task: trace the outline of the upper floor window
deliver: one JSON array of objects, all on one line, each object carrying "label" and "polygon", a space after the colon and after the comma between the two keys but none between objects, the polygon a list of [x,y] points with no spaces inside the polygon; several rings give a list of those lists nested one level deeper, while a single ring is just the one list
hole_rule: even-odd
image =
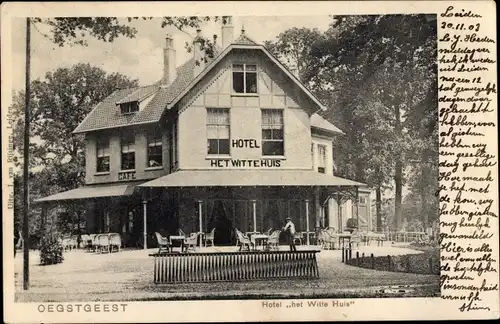
[{"label": "upper floor window", "polygon": [[120,109],[122,114],[131,114],[136,112],[139,111],[139,103],[136,101],[132,102],[120,103]]},{"label": "upper floor window", "polygon": [[257,65],[241,64],[233,64],[233,91],[237,93],[257,93]]},{"label": "upper floor window", "polygon": [[121,170],[135,170],[135,137],[133,133],[122,136],[121,141]]},{"label": "upper floor window", "polygon": [[360,196],[358,198],[358,203],[362,205],[366,205],[367,202],[366,197]]},{"label": "upper floor window", "polygon": [[271,109],[262,109],[262,155],[284,155],[284,131],[283,110]]},{"label": "upper floor window", "polygon": [[229,109],[209,108],[207,110],[207,146],[208,154],[213,154],[217,155],[224,154],[229,154],[230,130],[230,124]]},{"label": "upper floor window", "polygon": [[160,167],[163,165],[163,161],[162,138],[162,134],[158,132],[159,133],[148,134],[147,141],[147,167]]},{"label": "upper floor window", "polygon": [[99,172],[109,172],[110,170],[110,158],[109,139],[107,138],[98,138],[97,141],[97,160],[96,171]]},{"label": "upper floor window", "polygon": [[326,152],[327,148],[326,145],[319,145],[318,143],[318,172],[322,173],[326,173],[326,168],[327,156]]}]

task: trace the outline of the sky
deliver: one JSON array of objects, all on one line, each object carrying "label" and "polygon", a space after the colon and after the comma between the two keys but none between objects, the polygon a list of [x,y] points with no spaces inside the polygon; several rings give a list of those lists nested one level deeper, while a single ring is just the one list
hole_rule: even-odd
[{"label": "sky", "polygon": [[[78,45],[59,47],[41,34],[48,32],[47,26],[42,25],[32,28],[31,37],[32,60],[31,65],[31,79],[43,79],[45,74],[60,67],[69,67],[78,63],[89,63],[94,66],[99,67],[110,73],[119,72],[131,78],[139,80],[140,85],[152,84],[162,78],[163,50],[165,40],[165,36],[168,32],[173,36],[177,57],[177,65],[181,64],[191,57],[192,53],[187,53],[184,47],[185,41],[191,41],[196,32],[195,30],[188,30],[191,36],[170,26],[161,29],[160,19],[156,18],[152,20],[138,20],[131,23],[138,31],[135,38],[118,37],[113,43],[107,43],[88,37],[86,47]],[[267,40],[273,40],[282,32],[290,28],[297,27],[318,28],[321,32],[327,29],[332,19],[327,15],[320,16],[233,16],[234,38],[238,37],[243,25],[247,35],[259,44]],[[19,90],[24,88],[25,52],[25,19],[14,19],[13,24],[13,60],[12,65],[13,71],[24,71],[20,73],[13,73],[13,89]],[[221,22],[211,22],[203,25],[202,34],[208,38],[217,33],[219,44],[221,40]]]}]

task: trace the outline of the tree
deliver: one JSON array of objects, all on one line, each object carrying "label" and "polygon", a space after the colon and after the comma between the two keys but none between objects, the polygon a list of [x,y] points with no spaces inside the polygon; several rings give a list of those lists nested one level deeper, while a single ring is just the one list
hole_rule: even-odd
[{"label": "tree", "polygon": [[[137,80],[131,80],[120,74],[107,74],[104,70],[85,64],[78,64],[70,68],[59,68],[54,71],[47,73],[44,80],[35,80],[31,82],[30,127],[30,132],[32,139],[30,143],[30,167],[31,171],[29,175],[31,202],[41,197],[78,187],[83,183],[84,173],[84,136],[71,134],[93,107],[116,90],[120,88],[137,86]],[[21,156],[24,149],[23,144],[24,122],[24,92],[22,91],[14,95],[12,110],[15,123],[13,129],[14,148],[17,156]],[[17,176],[14,180],[15,202],[14,214],[18,224],[23,211],[22,200],[22,176]],[[35,235],[40,225],[40,212],[35,210],[30,210],[30,236]],[[19,166],[24,162],[15,158],[15,164]]]},{"label": "tree", "polygon": [[[32,21],[36,24],[42,24],[49,27],[49,33],[41,33],[55,44],[60,46],[71,45],[78,45],[87,46],[86,38],[89,36],[105,42],[112,42],[117,38],[121,36],[129,38],[134,38],[137,33],[137,29],[129,25],[132,21],[140,19],[147,20],[153,19],[153,17],[144,17],[140,18],[136,17],[121,18],[113,17],[60,17],[56,18],[36,18]],[[200,29],[204,23],[221,21],[223,24],[227,24],[227,16],[195,16],[175,17],[169,16],[161,18],[160,27],[172,26],[190,35],[187,29]],[[186,51],[191,52],[195,42],[200,44],[201,49],[205,52],[205,62],[209,58],[213,58],[216,52],[215,37],[211,38],[203,36],[195,36],[192,43],[185,43]],[[202,62],[196,62],[198,65]]]},{"label": "tree", "polygon": [[267,49],[274,55],[286,66],[293,71],[295,70],[299,79],[306,85],[311,78],[311,68],[315,66],[318,62],[316,57],[311,55],[310,51],[314,43],[318,42],[324,35],[316,29],[300,28],[295,27],[282,32],[277,36],[275,41],[266,41],[264,44]]},{"label": "tree", "polygon": [[[327,98],[336,109],[328,113],[330,121],[335,117],[340,117],[340,124],[346,126],[347,136],[344,147],[346,166],[343,171],[347,175],[354,176],[358,181],[383,182],[389,174],[379,168],[387,165],[393,165],[393,177],[395,189],[395,224],[398,228],[401,217],[402,187],[405,179],[404,171],[410,157],[418,146],[408,132],[409,123],[416,121],[409,117],[422,108],[421,103],[433,85],[433,81],[436,77],[435,61],[436,51],[436,30],[435,21],[429,21],[425,15],[386,15],[377,16],[335,17],[324,41],[315,43],[310,53],[318,58],[320,63],[313,70],[313,83],[316,92]],[[369,149],[378,145],[369,139],[378,133],[389,135],[386,150],[382,155]],[[382,118],[371,118],[372,124],[367,127],[367,120],[363,110],[373,113],[378,109]],[[377,207],[380,201],[379,193],[377,193]],[[376,141],[384,140],[379,136]]]}]

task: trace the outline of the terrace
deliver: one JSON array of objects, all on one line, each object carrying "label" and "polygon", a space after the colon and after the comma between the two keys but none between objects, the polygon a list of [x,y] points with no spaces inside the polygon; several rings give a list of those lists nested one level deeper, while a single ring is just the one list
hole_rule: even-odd
[{"label": "terrace", "polygon": [[[39,266],[39,256],[37,251],[30,252],[30,290],[22,291],[22,259],[20,254],[15,259],[16,302],[117,301],[208,299],[291,298],[317,298],[397,296],[413,297],[424,296],[431,296],[439,294],[439,276],[419,274],[388,272],[354,267],[341,262],[341,250],[324,250],[317,254],[320,279],[296,279],[203,283],[155,284],[153,280],[154,260],[147,255],[157,252],[157,248],[146,250],[124,250],[115,253],[99,254],[77,250],[64,252],[65,261],[61,264],[46,266]],[[359,252],[376,256],[416,254],[421,252],[407,248],[392,246],[360,246]],[[233,247],[200,247],[197,251],[209,253],[233,252],[237,249]],[[298,246],[299,250],[312,249],[317,247]],[[278,246],[279,251],[288,251],[288,246]]]}]

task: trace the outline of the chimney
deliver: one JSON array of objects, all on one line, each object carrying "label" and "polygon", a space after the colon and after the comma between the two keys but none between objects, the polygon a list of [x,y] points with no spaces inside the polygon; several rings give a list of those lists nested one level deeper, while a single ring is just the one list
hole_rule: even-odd
[{"label": "chimney", "polygon": [[232,16],[227,16],[226,19],[226,24],[223,24],[221,29],[222,39],[222,50],[223,50],[229,46],[233,41],[234,36],[234,32],[233,21]]},{"label": "chimney", "polygon": [[195,67],[194,74],[197,75],[205,68],[205,53],[203,48],[202,50],[202,42],[204,41],[201,33],[201,29],[197,29],[197,34],[193,42],[194,57],[195,63]]},{"label": "chimney", "polygon": [[173,42],[173,38],[170,34],[166,34],[166,41],[164,49],[164,62],[163,77],[161,83],[163,85],[168,85],[172,83],[177,77],[176,72],[176,53]]}]

